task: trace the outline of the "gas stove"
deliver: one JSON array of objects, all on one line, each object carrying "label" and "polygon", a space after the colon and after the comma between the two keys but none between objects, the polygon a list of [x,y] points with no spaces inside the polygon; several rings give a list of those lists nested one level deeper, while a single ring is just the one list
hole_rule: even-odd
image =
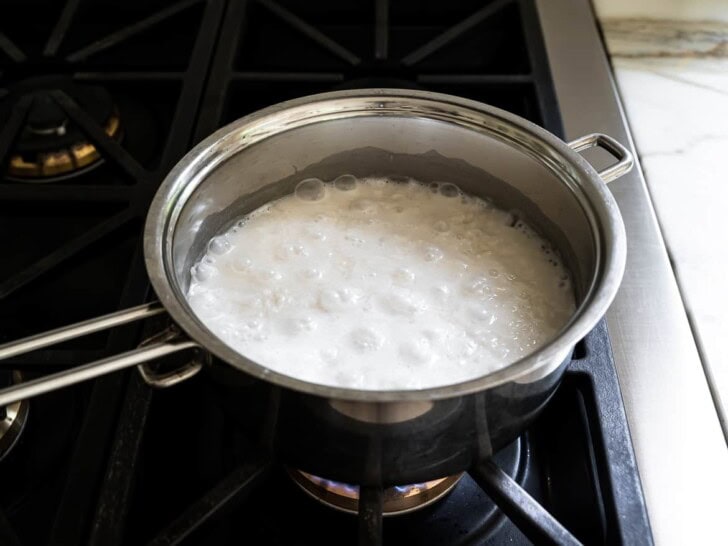
[{"label": "gas stove", "polygon": [[[141,303],[151,296],[141,250],[141,227],[153,193],[172,165],[194,144],[220,126],[267,105],[308,94],[347,88],[388,87],[424,89],[468,97],[509,110],[563,137],[573,120],[566,116],[554,61],[554,12],[531,0],[498,0],[486,2],[300,2],[261,0],[114,1],[18,2],[0,7],[0,224],[4,233],[0,271],[0,343]],[[152,390],[135,372],[121,372],[0,410],[0,543],[182,544],[301,544],[342,543],[485,544],[580,541],[586,543],[651,543],[652,535],[618,378],[623,347],[603,322],[579,344],[563,383],[544,413],[522,437],[470,472],[425,484],[404,484],[384,490],[386,518],[373,514],[371,492],[285,467],[230,417],[220,394],[202,375],[168,390]],[[1,386],[136,347],[148,329],[128,325],[0,363]],[[588,5],[578,2],[577,15],[588,13]]]}]

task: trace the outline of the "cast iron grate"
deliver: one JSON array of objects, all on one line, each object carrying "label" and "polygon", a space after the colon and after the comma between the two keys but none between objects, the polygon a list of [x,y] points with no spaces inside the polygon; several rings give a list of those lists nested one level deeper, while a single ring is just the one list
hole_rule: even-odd
[{"label": "cast iron grate", "polygon": [[[4,257],[0,265],[0,342],[143,302],[149,289],[141,249],[141,228],[151,197],[167,171],[188,148],[204,82],[224,8],[224,0],[122,2],[113,0],[51,2],[3,1],[0,19],[0,227],[4,234],[0,249]],[[36,510],[36,523],[21,535],[34,537],[27,542],[78,544],[105,515],[94,511],[126,384],[127,374],[119,374],[32,404],[30,422],[17,448],[27,456],[3,462],[2,506],[8,515]],[[44,183],[21,181],[10,175],[10,163],[40,92],[56,114],[60,111],[66,119],[65,133],[76,131],[95,147],[104,161],[91,170]],[[127,328],[2,363],[4,369],[21,369],[28,376],[126,350],[138,343],[138,331]],[[69,90],[78,85],[104,87],[114,98],[125,134],[122,140],[111,138],[91,112],[91,105],[78,102]],[[0,519],[2,544],[16,543],[3,515]],[[55,426],[45,426],[40,416],[45,412],[57,415]]]},{"label": "cast iron grate", "polygon": [[[140,228],[153,193],[166,172],[188,148],[203,83],[224,6],[223,1],[145,2],[82,2],[70,0],[64,4],[4,3],[0,34],[0,202],[3,232],[14,236],[5,238],[0,276],[0,337],[7,340],[140,302],[147,288],[139,244]],[[67,117],[66,132],[77,131],[96,147],[104,160],[92,170],[51,182],[20,183],[10,175],[8,163],[18,144],[30,110],[36,111],[39,92]],[[90,113],[91,104],[82,104],[74,97],[73,86],[99,86],[109,92],[119,112],[124,135],[121,141],[110,137]],[[105,335],[87,341],[88,358],[108,349]],[[76,351],[44,351],[46,363],[78,358]],[[128,246],[118,259],[96,259],[105,247]],[[29,313],[28,306],[45,310],[41,313]]]},{"label": "cast iron grate", "polygon": [[[198,491],[174,502],[139,483],[130,517],[128,543],[146,543],[152,535],[151,544],[290,544],[307,545],[353,543],[366,544],[561,544],[619,544],[650,543],[650,533],[604,322],[586,337],[584,358],[574,359],[558,391],[542,416],[520,439],[477,468],[471,470],[448,497],[421,511],[381,521],[379,490],[366,489],[360,517],[337,513],[311,500],[294,485],[278,462],[257,450],[235,422],[228,422],[225,412],[208,401],[219,393],[199,378],[182,391],[164,393],[164,404],[152,405],[146,434],[157,434],[169,426],[169,417],[178,413],[192,396],[207,409],[174,428],[180,437],[170,446],[175,454],[183,451],[191,433],[201,436],[192,445],[204,445],[210,449],[186,454],[172,466],[165,452],[155,463],[144,454],[148,472],[171,489],[181,475],[208,474],[204,480],[187,480],[184,487]],[[160,531],[160,520],[169,522]]]},{"label": "cast iron grate", "polygon": [[306,2],[259,0],[252,2],[231,2],[228,6],[208,84],[196,137],[201,139],[219,126],[267,105],[304,95],[346,88],[383,87],[420,88],[463,96],[504,108],[540,124],[558,135],[561,127],[534,4],[529,0],[434,2],[368,0],[348,2]]}]

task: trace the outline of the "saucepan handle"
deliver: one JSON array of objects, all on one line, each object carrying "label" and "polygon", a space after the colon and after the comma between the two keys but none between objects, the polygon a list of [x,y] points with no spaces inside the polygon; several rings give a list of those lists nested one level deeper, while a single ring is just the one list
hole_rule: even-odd
[{"label": "saucepan handle", "polygon": [[[171,374],[156,375],[141,364],[181,351],[200,347],[197,343],[187,338],[175,328],[171,328],[144,341],[139,348],[8,387],[0,390],[0,407],[21,400],[26,399],[126,368],[138,365],[144,379],[153,386],[166,387],[185,379],[200,370],[202,364],[194,360]],[[0,360],[6,359],[59,343],[118,326],[164,313],[164,309],[157,301],[67,326],[5,344],[0,345]]]},{"label": "saucepan handle", "polygon": [[599,147],[607,151],[617,159],[617,163],[609,167],[598,172],[599,175],[606,184],[620,177],[630,171],[634,164],[634,159],[630,151],[615,139],[607,135],[599,133],[593,133],[581,137],[569,142],[567,145],[576,152],[580,152],[593,147]]}]

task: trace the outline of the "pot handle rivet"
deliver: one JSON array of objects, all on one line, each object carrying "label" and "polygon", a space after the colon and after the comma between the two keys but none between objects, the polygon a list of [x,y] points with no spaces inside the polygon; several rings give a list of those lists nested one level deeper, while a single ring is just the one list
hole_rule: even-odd
[{"label": "pot handle rivet", "polygon": [[608,135],[597,133],[593,133],[581,137],[569,142],[567,145],[574,151],[579,152],[595,147],[599,147],[607,151],[618,160],[617,163],[609,167],[598,172],[599,175],[605,183],[609,183],[627,173],[631,170],[634,164],[634,160],[630,151],[616,140]]}]

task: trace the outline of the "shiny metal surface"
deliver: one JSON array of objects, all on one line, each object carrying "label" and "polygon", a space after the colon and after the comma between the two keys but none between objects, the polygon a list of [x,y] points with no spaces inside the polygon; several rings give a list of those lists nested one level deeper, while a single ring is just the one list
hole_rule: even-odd
[{"label": "shiny metal surface", "polygon": [[[204,365],[209,364],[211,359],[209,353],[201,351],[195,351],[191,359],[182,365],[172,370],[163,372],[155,371],[153,362],[146,362],[137,366],[138,371],[145,383],[155,388],[168,388],[178,384],[194,376],[201,371]],[[145,347],[169,343],[174,343],[180,340],[181,334],[178,328],[174,324],[164,330],[144,340],[139,347]]]},{"label": "shiny metal surface", "polygon": [[568,142],[569,147],[579,152],[595,147],[599,147],[606,150],[619,160],[617,163],[607,168],[598,171],[599,176],[607,183],[617,179],[630,171],[634,164],[634,159],[630,151],[617,141],[611,137],[607,135],[599,133],[593,133],[584,136],[572,141]]},{"label": "shiny metal surface", "polygon": [[[198,346],[194,343],[182,340],[179,330],[170,328],[142,342],[139,349],[53,374],[25,383],[16,385],[0,390],[0,405],[26,399],[50,391],[84,381],[131,366],[137,365],[143,380],[152,387],[167,388],[196,375],[201,369],[203,364],[197,357],[177,369],[163,373],[158,373],[144,363],[163,356],[189,348]],[[134,307],[0,345],[0,360],[9,358],[111,328],[162,314],[166,310],[157,302],[151,302]]]},{"label": "shiny metal surface", "polygon": [[[25,426],[29,412],[29,403],[26,399],[11,403],[4,407],[5,412],[0,412],[0,461],[14,448]],[[22,382],[22,376],[18,371],[12,373],[12,382],[17,383]]]},{"label": "shiny metal surface", "polygon": [[[197,343],[184,339],[177,333],[173,336],[168,336],[151,344],[144,344],[138,349],[44,376],[34,380],[22,382],[0,390],[0,406],[11,404],[132,366],[141,364],[182,350],[197,347]],[[12,342],[0,345],[0,360],[9,358],[111,328],[162,314],[165,310],[157,301],[145,304],[60,328]],[[145,380],[156,386],[167,386],[193,375],[200,369],[200,365],[193,361],[181,369],[171,373],[166,377],[156,377],[150,372]]]},{"label": "shiny metal surface", "polygon": [[121,325],[158,315],[166,311],[156,301],[88,320],[11,342],[0,345],[0,360],[9,358],[46,347]]},{"label": "shiny metal surface", "polygon": [[[635,170],[609,186],[620,208],[627,232],[628,250],[625,278],[607,317],[615,360],[655,542],[659,544],[714,544],[725,540],[725,493],[728,489],[728,452],[668,258],[641,170]],[[536,0],[558,99],[567,136],[572,138],[589,131],[603,131],[623,142],[632,142],[589,1],[585,0]]]},{"label": "shiny metal surface", "polygon": [[[368,404],[435,400],[475,393],[511,382],[533,384],[558,371],[577,341],[584,337],[605,313],[622,279],[626,245],[623,225],[616,204],[596,171],[576,152],[554,135],[513,114],[470,100],[435,93],[405,90],[367,89],[322,94],[293,100],[256,112],[221,129],[196,146],[173,169],[158,190],[148,214],[144,242],[147,270],[156,293],[176,323],[193,339],[223,361],[253,376],[299,392],[335,399],[363,402],[362,415],[372,416]],[[192,312],[185,297],[191,266],[198,260],[210,238],[248,212],[291,192],[300,179],[314,177],[328,180],[345,172],[361,176],[384,175],[416,178],[423,182],[446,179],[472,194],[487,197],[509,210],[519,210],[558,246],[570,267],[576,284],[578,310],[556,338],[533,353],[500,370],[466,382],[421,390],[371,391],[321,385],[280,374],[240,354],[214,335]],[[612,146],[622,161],[618,170],[627,168],[629,153]]]},{"label": "shiny metal surface", "polygon": [[49,392],[63,388],[126,368],[130,367],[180,351],[198,347],[195,342],[187,340],[178,340],[174,342],[160,343],[137,349],[55,373],[36,379],[28,381],[0,390],[0,406],[31,398]]}]

